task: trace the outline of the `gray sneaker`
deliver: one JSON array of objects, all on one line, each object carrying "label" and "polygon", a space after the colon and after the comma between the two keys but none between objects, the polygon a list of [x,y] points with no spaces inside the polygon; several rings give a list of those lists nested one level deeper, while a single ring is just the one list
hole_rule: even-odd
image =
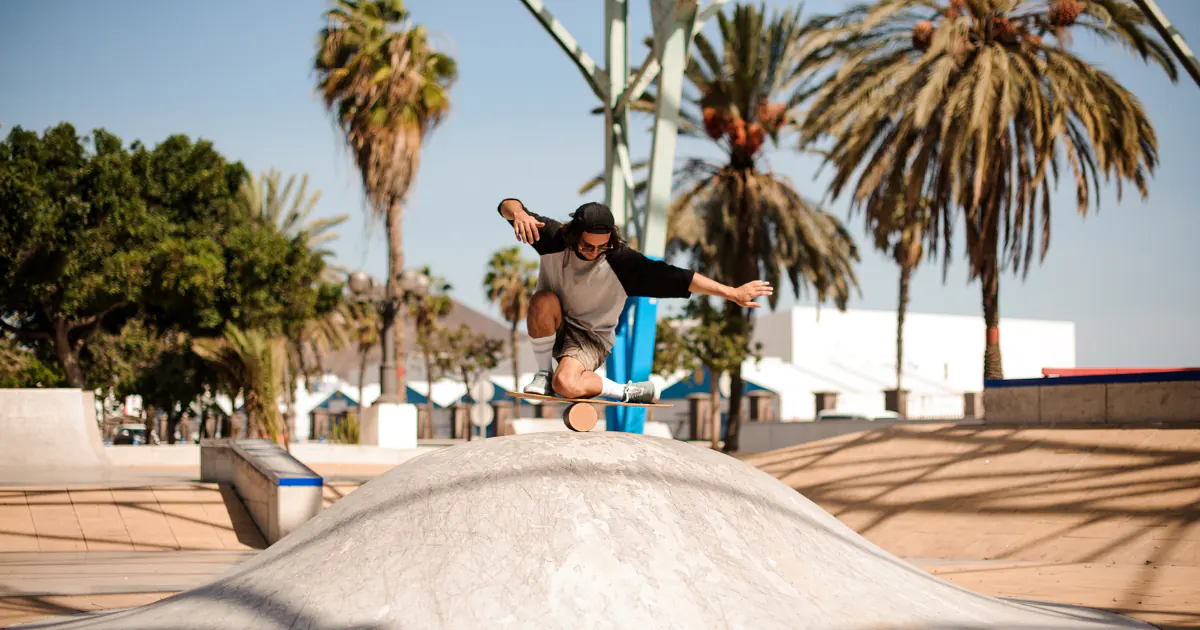
[{"label": "gray sneaker", "polygon": [[645,404],[656,403],[660,394],[657,387],[653,381],[645,381],[643,382],[629,382],[624,387],[624,396],[622,402]]},{"label": "gray sneaker", "polygon": [[553,396],[552,379],[550,371],[540,370],[534,376],[531,382],[522,389],[523,393],[547,396]]}]

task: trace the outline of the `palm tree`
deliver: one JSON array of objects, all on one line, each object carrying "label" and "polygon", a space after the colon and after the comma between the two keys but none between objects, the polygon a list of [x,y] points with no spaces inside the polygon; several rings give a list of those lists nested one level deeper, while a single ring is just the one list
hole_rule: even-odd
[{"label": "palm tree", "polygon": [[425,362],[427,383],[426,412],[423,422],[419,429],[419,438],[432,438],[434,430],[433,423],[433,387],[437,373],[435,362],[436,357],[445,350],[442,338],[438,333],[441,319],[448,315],[453,308],[453,301],[449,294],[453,287],[442,278],[430,275],[430,267],[426,266],[419,272],[429,279],[429,290],[422,293],[411,293],[407,295],[408,312],[414,321],[418,347]]},{"label": "palm tree", "polygon": [[364,383],[368,358],[370,353],[379,342],[380,331],[377,313],[372,308],[360,306],[353,311],[357,315],[352,321],[352,328],[353,342],[357,351],[359,362],[358,385],[359,395],[358,399],[359,413],[367,406],[364,398]]},{"label": "palm tree", "polygon": [[[928,222],[927,200],[912,213],[908,213],[903,198],[894,199],[891,213],[868,214],[866,218],[867,227],[873,237],[877,249],[889,253],[900,269],[897,316],[896,343],[896,391],[902,390],[903,361],[903,328],[908,304],[911,277],[920,262],[923,251],[922,238]],[[903,415],[906,411],[901,408],[899,412]]]},{"label": "palm tree", "polygon": [[[798,52],[803,43],[799,10],[786,9],[767,19],[765,10],[739,4],[729,16],[717,14],[722,43],[719,51],[702,33],[695,36],[694,49],[685,74],[685,101],[681,110],[680,135],[713,141],[724,155],[717,161],[699,157],[688,158],[675,175],[675,185],[682,189],[669,208],[667,257],[686,252],[697,269],[733,287],[762,277],[777,287],[786,276],[796,298],[809,289],[818,302],[831,299],[843,310],[857,282],[852,266],[860,259],[853,239],[841,222],[769,168],[764,148],[768,139],[776,147],[789,129],[800,101],[790,94],[797,81]],[[732,370],[727,451],[736,450],[743,383],[740,370]],[[731,336],[752,340],[752,324],[748,311],[730,302],[725,305],[725,323]],[[781,293],[772,294],[768,304],[774,309]],[[648,94],[638,108],[643,111],[654,96]],[[645,193],[644,183],[634,189],[639,200]]]},{"label": "palm tree", "polygon": [[[454,59],[431,48],[424,26],[412,25],[402,0],[336,0],[334,7],[324,13],[328,23],[319,35],[319,48],[314,63],[323,102],[332,115],[357,166],[372,217],[385,219],[388,244],[388,264],[387,297],[397,304],[403,295],[400,278],[404,266],[402,219],[403,205],[418,169],[420,150],[425,138],[449,112],[449,89],[458,72]],[[398,325],[398,310],[390,310],[384,325],[395,333],[394,349],[398,366],[406,363],[404,328]],[[407,387],[401,374],[396,389],[402,398]]]},{"label": "palm tree", "polygon": [[806,27],[812,36],[803,70],[816,78],[800,95],[813,100],[802,125],[802,147],[827,137],[833,142],[827,158],[835,170],[830,190],[835,198],[851,185],[852,204],[870,215],[892,213],[895,198],[902,198],[910,214],[928,197],[931,217],[923,236],[933,257],[942,245],[947,267],[957,210],[963,212],[970,277],[981,279],[983,309],[987,331],[984,378],[1003,378],[999,341],[999,275],[1002,265],[1028,274],[1036,240],[1043,260],[1050,240],[1051,185],[1057,185],[1063,155],[1075,180],[1078,212],[1086,217],[1093,192],[1099,198],[1100,176],[1116,176],[1118,200],[1124,178],[1133,182],[1145,198],[1148,179],[1157,163],[1156,137],[1140,102],[1113,77],[1069,51],[1072,33],[1092,33],[1102,41],[1122,44],[1146,61],[1157,63],[1175,80],[1175,67],[1165,47],[1150,35],[1143,13],[1124,0],[884,0],[811,21]]},{"label": "palm tree", "polygon": [[[308,174],[303,176],[297,189],[294,174],[280,187],[281,174],[273,168],[256,176],[247,175],[239,190],[241,206],[248,216],[262,221],[284,237],[294,242],[302,241],[306,248],[322,260],[324,267],[320,280],[328,284],[338,284],[349,271],[332,262],[333,252],[323,247],[340,236],[332,229],[349,219],[346,214],[309,220],[321,197],[320,189],[308,194]],[[294,324],[287,332],[286,363],[282,366],[288,386],[284,388],[288,420],[292,418],[294,403],[294,387],[299,378],[309,378],[314,366],[319,366],[324,355],[348,345],[354,318],[351,305],[345,301],[341,301],[323,315]]]},{"label": "palm tree", "polygon": [[278,408],[278,395],[280,388],[286,387],[285,352],[285,339],[281,336],[273,337],[259,330],[244,330],[233,324],[228,324],[222,337],[194,339],[191,344],[193,352],[210,363],[220,376],[229,391],[242,393],[249,424],[249,434],[257,436],[266,435],[274,442],[282,441],[286,449],[290,441]]},{"label": "palm tree", "polygon": [[334,254],[323,247],[329,242],[340,237],[337,233],[330,231],[349,219],[346,214],[314,219],[309,219],[322,194],[320,188],[307,195],[308,175],[304,174],[297,189],[293,191],[295,184],[295,175],[290,175],[281,189],[280,183],[281,173],[274,169],[256,175],[248,174],[242,184],[239,193],[243,206],[250,216],[258,217],[276,228],[279,233],[290,239],[299,238],[303,235],[309,249],[326,260],[326,269],[323,280],[337,282],[349,271],[327,260]]},{"label": "palm tree", "polygon": [[[489,261],[483,284],[486,288],[488,300],[499,305],[502,315],[510,324],[510,351],[512,359],[512,372],[514,380],[514,391],[519,391],[519,384],[518,325],[527,318],[529,302],[536,287],[538,266],[536,262],[526,260],[522,258],[518,246],[495,251]],[[513,417],[519,417],[520,400],[516,399],[516,409]]]}]

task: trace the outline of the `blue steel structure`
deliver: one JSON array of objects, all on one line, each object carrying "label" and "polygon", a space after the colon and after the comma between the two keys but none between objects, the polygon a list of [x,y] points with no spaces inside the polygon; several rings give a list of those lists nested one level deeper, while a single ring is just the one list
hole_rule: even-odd
[{"label": "blue steel structure", "polygon": [[[701,11],[698,0],[649,0],[653,33],[653,48],[636,73],[630,76],[628,17],[628,0],[605,0],[605,68],[599,68],[558,20],[553,17],[540,0],[520,0],[573,61],[605,108],[605,201],[628,236],[636,237],[641,253],[659,261],[665,254],[667,211],[669,205],[684,72],[691,39],[728,0],[710,0]],[[657,304],[652,298],[631,298],[626,303],[615,336],[615,344],[607,363],[608,377],[618,382],[647,380],[650,376],[655,343]],[[638,99],[657,76],[658,82],[647,207],[639,209],[632,202],[633,179],[628,147],[629,103]],[[607,430],[640,433],[644,431],[645,409],[608,406],[606,422]]]}]

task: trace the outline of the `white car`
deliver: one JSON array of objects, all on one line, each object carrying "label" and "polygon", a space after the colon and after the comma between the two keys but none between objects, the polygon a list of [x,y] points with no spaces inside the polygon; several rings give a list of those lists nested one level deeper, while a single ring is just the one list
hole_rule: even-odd
[{"label": "white car", "polygon": [[835,410],[823,410],[817,413],[816,421],[848,420],[869,421],[899,421],[900,418],[897,412],[883,410],[869,413],[858,411]]}]

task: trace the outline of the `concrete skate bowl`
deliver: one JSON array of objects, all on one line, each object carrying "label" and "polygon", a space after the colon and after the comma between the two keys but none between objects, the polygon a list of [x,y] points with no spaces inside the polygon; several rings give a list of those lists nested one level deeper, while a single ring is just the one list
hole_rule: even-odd
[{"label": "concrete skate bowl", "polygon": [[694,444],[645,436],[609,433],[541,433],[476,441],[421,455],[362,486],[284,539],[211,584],[138,608],[69,621],[20,626],[26,628],[120,628],[124,629],[295,628],[319,629],[450,628],[743,628],[749,630],[813,628],[1130,628],[1150,626],[1111,613],[982,596],[945,582],[879,549],[780,481],[737,460]]},{"label": "concrete skate bowl", "polygon": [[76,389],[0,389],[0,479],[29,478],[40,472],[68,476],[103,472],[110,469],[111,464],[105,452],[95,419],[94,394]]}]

